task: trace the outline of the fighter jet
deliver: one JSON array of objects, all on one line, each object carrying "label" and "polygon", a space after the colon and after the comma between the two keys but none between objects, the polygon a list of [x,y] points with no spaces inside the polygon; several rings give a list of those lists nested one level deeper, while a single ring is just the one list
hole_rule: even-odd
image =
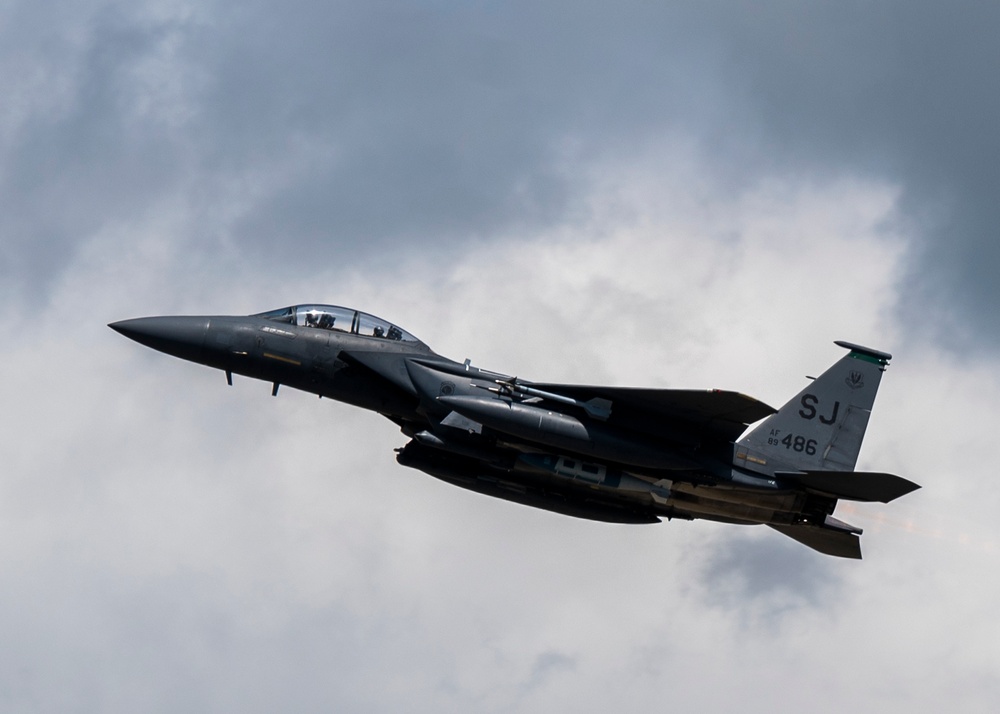
[{"label": "fighter jet", "polygon": [[166,316],[131,319],[109,324],[112,329],[152,349],[224,371],[230,386],[235,374],[271,382],[274,396],[282,385],[378,412],[396,424],[410,441],[397,450],[397,461],[449,483],[487,495],[575,517],[615,523],[656,523],[663,519],[704,519],[733,524],[764,524],[823,554],[860,559],[860,529],[832,516],[839,499],[887,503],[920,487],[892,473],[854,471],[880,380],[892,355],[841,340],[834,344],[849,351],[779,410],[733,391],[655,389],[534,382],[443,358],[407,331],[370,314],[339,306],[308,303],[247,316]]}]

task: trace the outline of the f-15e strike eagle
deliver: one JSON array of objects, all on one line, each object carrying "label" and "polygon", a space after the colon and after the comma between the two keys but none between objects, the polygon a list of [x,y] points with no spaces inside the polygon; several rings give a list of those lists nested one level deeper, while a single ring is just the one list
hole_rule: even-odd
[{"label": "f-15e strike eagle", "polygon": [[854,470],[880,379],[892,355],[841,340],[835,343],[849,352],[778,411],[741,393],[715,390],[676,390],[531,382],[443,358],[405,330],[372,315],[342,307],[310,303],[247,316],[149,317],[114,322],[110,327],[133,340],[170,355],[223,370],[230,385],[234,373],[271,382],[274,395],[281,384],[378,412],[397,424],[410,441],[397,451],[397,462],[468,490],[576,517],[616,523],[657,523],[662,518],[703,519],[736,524],[764,524],[824,554],[860,559],[860,529],[832,517],[838,500],[889,502],[920,487],[892,474]]}]

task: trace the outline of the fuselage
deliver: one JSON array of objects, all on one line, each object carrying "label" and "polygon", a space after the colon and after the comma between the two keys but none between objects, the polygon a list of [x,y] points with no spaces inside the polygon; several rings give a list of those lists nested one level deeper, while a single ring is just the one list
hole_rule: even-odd
[{"label": "fuselage", "polygon": [[[141,318],[114,323],[112,328],[154,349],[227,372],[273,383],[273,394],[282,385],[378,412],[396,423],[412,441],[399,451],[398,461],[449,482],[498,497],[577,516],[615,522],[657,522],[661,517],[712,518],[729,522],[766,523],[801,509],[801,496],[782,489],[775,479],[732,466],[732,442],[707,442],[682,429],[652,433],[623,428],[590,416],[585,408],[531,396],[519,399],[509,387],[513,377],[444,358],[407,332],[366,313],[333,306],[303,305],[250,316],[197,316]],[[531,382],[517,380],[515,389],[530,389]]]}]

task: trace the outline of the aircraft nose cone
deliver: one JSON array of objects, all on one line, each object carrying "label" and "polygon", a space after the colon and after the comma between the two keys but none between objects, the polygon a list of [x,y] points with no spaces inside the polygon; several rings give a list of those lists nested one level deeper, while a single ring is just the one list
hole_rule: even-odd
[{"label": "aircraft nose cone", "polygon": [[162,352],[184,359],[197,362],[202,361],[204,340],[209,326],[209,318],[183,316],[177,317],[164,316],[129,319],[108,324],[108,326],[123,335],[139,343]]}]

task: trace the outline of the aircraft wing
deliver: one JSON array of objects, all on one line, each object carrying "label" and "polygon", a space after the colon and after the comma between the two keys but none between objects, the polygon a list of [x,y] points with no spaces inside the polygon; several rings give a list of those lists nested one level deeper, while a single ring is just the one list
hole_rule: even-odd
[{"label": "aircraft wing", "polygon": [[530,383],[531,389],[571,398],[583,404],[594,399],[610,401],[610,415],[607,421],[633,427],[640,422],[669,422],[733,441],[741,435],[748,425],[776,412],[774,408],[749,396],[737,392],[718,390],[681,390],[575,385],[548,383]]}]

